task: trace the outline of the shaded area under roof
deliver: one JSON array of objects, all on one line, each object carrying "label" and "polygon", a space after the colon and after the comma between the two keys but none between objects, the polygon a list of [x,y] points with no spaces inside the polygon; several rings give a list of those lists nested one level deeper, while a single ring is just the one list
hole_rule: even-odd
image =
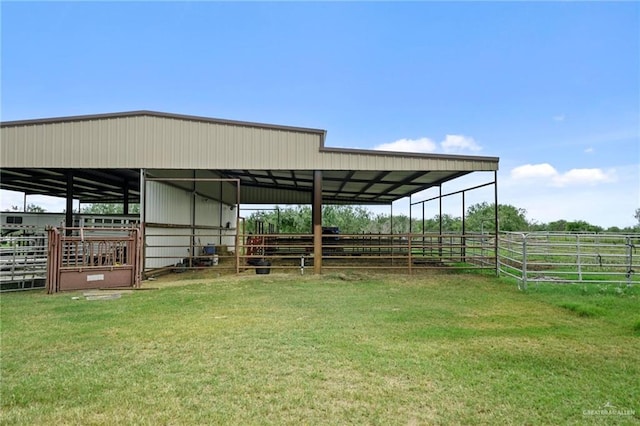
[{"label": "shaded area under roof", "polygon": [[[470,172],[428,172],[384,171],[323,171],[323,204],[386,204],[438,185],[469,173]],[[313,171],[303,170],[219,170],[219,177],[239,180],[241,184],[241,203],[246,204],[307,204],[311,202],[313,186]],[[140,199],[140,169],[73,169],[73,197],[84,203],[122,203],[127,193],[129,203],[138,203]],[[65,198],[67,188],[67,171],[63,169],[0,169],[0,189],[23,192],[29,195],[42,195]],[[164,175],[153,171],[156,178]],[[175,185],[188,188],[183,182]],[[207,193],[206,188],[202,189],[203,194]]]}]

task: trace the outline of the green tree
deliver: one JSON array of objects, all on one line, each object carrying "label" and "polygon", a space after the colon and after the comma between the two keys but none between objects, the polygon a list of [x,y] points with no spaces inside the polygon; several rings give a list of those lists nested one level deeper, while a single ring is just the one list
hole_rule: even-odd
[{"label": "green tree", "polygon": [[555,232],[563,232],[567,231],[567,226],[568,222],[565,220],[557,220],[559,221],[554,221],[547,224],[544,230]]},{"label": "green tree", "polygon": [[[495,222],[494,203],[490,203],[485,202],[473,205],[468,208],[465,223],[466,232],[495,232]],[[500,231],[525,231],[529,230],[529,224],[526,218],[526,210],[509,205],[498,204],[498,222]]]},{"label": "green tree", "polygon": [[391,233],[391,223],[389,215],[381,214],[374,216],[368,226],[364,231],[367,233]]},{"label": "green tree", "polygon": [[[281,208],[277,207],[273,210],[253,212],[249,217],[247,223],[247,232],[257,233],[257,224],[261,221],[264,225],[264,232],[268,232],[268,225],[273,225],[274,229],[281,233],[306,234],[312,232],[312,210],[310,206],[297,206],[293,207]],[[372,220],[372,213],[365,208],[359,206],[335,205],[323,205],[322,222],[323,226],[337,226],[342,234],[352,234],[362,232],[368,228]]]},{"label": "green tree", "polygon": [[47,211],[42,207],[31,203],[26,206],[26,212],[28,212],[41,213]]},{"label": "green tree", "polygon": [[585,221],[582,220],[578,221],[572,221],[566,223],[566,232],[602,232],[603,228],[599,226],[593,225]]},{"label": "green tree", "polygon": [[365,208],[360,206],[338,205],[325,205],[323,208],[322,218],[323,226],[335,226],[339,227],[341,233],[346,234],[356,234],[365,231],[371,222],[372,218],[372,213]]},{"label": "green tree", "polygon": [[443,233],[460,233],[462,229],[462,222],[460,217],[455,217],[449,214],[443,214],[442,218],[438,215],[434,216],[434,221],[436,221],[438,228],[437,230],[439,231],[439,222],[440,218],[442,221],[442,229]]},{"label": "green tree", "polygon": [[[123,214],[124,210],[124,205],[117,203],[91,203],[93,204],[88,204],[82,207],[81,211],[82,213],[91,214],[107,215],[112,214]],[[140,212],[140,204],[129,204],[129,214],[136,214]]]},{"label": "green tree", "polygon": [[263,232],[269,232],[269,225],[272,225],[275,231],[282,233],[289,233],[298,234],[311,232],[311,208],[308,206],[301,206],[281,208],[277,205],[274,209],[257,211],[251,213],[247,219],[247,232],[254,233],[258,233],[258,223],[264,224]]},{"label": "green tree", "polygon": [[[39,213],[46,212],[46,210],[42,207],[32,203],[31,203],[26,206],[26,212],[30,212]],[[4,210],[7,211],[16,212],[23,211],[20,207],[16,205],[13,205],[9,208]]]}]

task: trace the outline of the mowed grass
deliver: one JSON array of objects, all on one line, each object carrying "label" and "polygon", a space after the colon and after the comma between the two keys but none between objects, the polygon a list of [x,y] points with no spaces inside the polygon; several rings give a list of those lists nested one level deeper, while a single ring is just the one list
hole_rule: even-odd
[{"label": "mowed grass", "polygon": [[638,289],[586,288],[575,286],[538,286],[525,293],[495,277],[461,273],[418,276],[370,275],[347,272],[305,277],[282,274],[186,279],[176,286],[157,282],[144,285],[160,289],[123,293],[120,299],[88,301],[79,293],[46,294],[39,292],[2,294],[1,299],[1,424],[382,424],[637,424],[640,420],[640,293]]}]

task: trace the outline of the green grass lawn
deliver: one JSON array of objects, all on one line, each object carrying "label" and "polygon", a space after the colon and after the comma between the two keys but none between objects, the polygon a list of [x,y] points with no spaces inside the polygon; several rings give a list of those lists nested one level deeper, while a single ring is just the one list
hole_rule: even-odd
[{"label": "green grass lawn", "polygon": [[144,284],[157,290],[125,292],[115,300],[86,300],[80,292],[48,295],[41,292],[13,293],[1,295],[1,424],[237,424],[408,424],[640,424],[640,287],[539,285],[521,293],[514,284],[486,275],[457,273],[418,276],[370,275],[347,272],[305,277],[282,274],[197,278],[170,285],[162,280]]}]

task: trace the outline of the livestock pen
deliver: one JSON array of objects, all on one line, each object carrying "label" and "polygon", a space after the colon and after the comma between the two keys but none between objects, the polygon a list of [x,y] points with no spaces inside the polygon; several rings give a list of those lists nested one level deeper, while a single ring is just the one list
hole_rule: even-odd
[{"label": "livestock pen", "polygon": [[640,258],[635,254],[640,243],[640,234],[574,233],[534,232],[530,233],[502,232],[499,236],[499,274],[518,279],[520,288],[526,289],[529,283],[567,283],[632,285],[640,281]]}]

